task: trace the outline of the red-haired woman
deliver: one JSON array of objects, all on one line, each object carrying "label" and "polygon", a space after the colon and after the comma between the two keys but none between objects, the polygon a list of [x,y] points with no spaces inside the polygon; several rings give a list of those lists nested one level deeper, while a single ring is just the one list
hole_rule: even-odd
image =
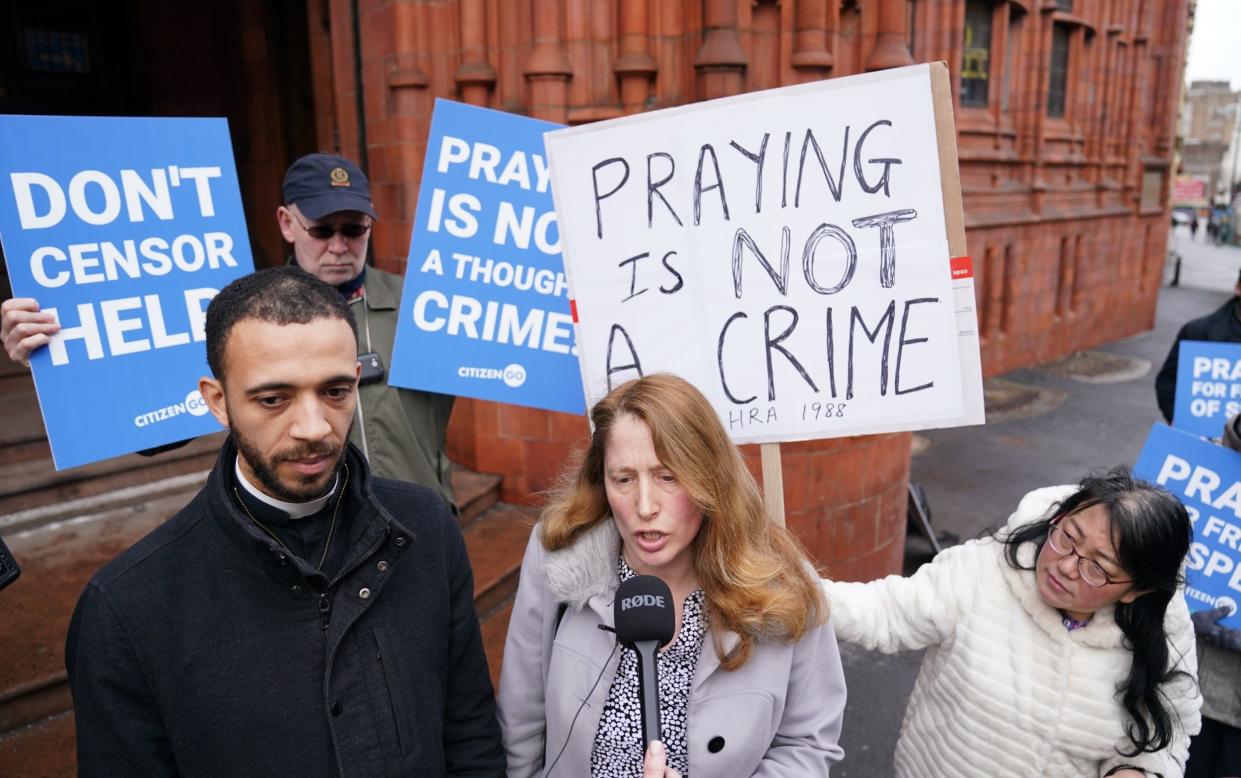
[{"label": "red-haired woman", "polygon": [[527,549],[505,649],[498,704],[510,776],[644,776],[635,655],[599,626],[612,626],[613,596],[622,580],[636,574],[656,575],[669,585],[675,603],[677,635],[658,657],[663,746],[670,776],[825,776],[843,754],[837,743],[846,696],[840,660],[818,577],[793,537],[765,519],[760,492],[707,400],[684,379],[654,374],[616,388],[592,409],[593,436],[581,464],[570,470],[550,498]]}]

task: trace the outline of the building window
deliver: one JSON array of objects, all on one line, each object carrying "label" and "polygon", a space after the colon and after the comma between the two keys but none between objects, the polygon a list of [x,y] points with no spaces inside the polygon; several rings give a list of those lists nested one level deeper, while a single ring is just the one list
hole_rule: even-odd
[{"label": "building window", "polygon": [[1004,57],[1005,61],[1002,76],[1001,101],[1001,109],[1004,113],[1010,110],[1010,96],[1012,77],[1016,66],[1021,37],[1023,17],[1011,12],[1008,22],[1008,34]]},{"label": "building window", "polygon": [[965,20],[961,76],[961,105],[971,107],[987,107],[988,97],[990,71],[990,60],[992,45],[992,20],[993,14],[990,0],[967,0]]},{"label": "building window", "polygon": [[916,42],[915,38],[917,19],[915,0],[907,0],[907,14],[908,46],[911,56],[916,63],[918,61],[916,51]]},{"label": "building window", "polygon": [[1070,28],[1066,25],[1057,22],[1053,28],[1053,33],[1047,102],[1047,116],[1052,117],[1064,117],[1065,113],[1070,41]]}]

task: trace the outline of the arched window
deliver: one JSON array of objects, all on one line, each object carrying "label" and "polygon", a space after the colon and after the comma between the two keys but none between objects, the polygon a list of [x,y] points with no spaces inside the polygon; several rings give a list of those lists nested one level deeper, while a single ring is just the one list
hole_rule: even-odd
[{"label": "arched window", "polygon": [[1072,28],[1063,22],[1055,22],[1053,26],[1049,68],[1049,75],[1046,108],[1048,117],[1064,118],[1065,112]]},{"label": "arched window", "polygon": [[1019,80],[1015,71],[1018,66],[1022,24],[1026,11],[1022,4],[1013,0],[964,0],[964,23],[962,31],[959,94],[961,108],[989,109],[994,121],[1009,110],[1011,90],[1015,88]]},{"label": "arched window", "polygon": [[960,91],[960,105],[970,107],[984,107],[988,106],[991,72],[993,5],[991,0],[967,0],[964,21]]}]

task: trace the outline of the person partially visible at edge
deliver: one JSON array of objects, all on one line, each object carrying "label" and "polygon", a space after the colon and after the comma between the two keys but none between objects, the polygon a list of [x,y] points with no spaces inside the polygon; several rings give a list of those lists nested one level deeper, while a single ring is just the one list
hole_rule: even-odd
[{"label": "person partially visible at edge", "polygon": [[347,442],[357,399],[357,329],[348,305],[336,290],[295,267],[262,270],[228,284],[206,309],[206,345],[211,374],[198,386],[212,414],[230,431],[205,485],[186,507],[92,576],[70,620],[65,657],[75,716],[79,773],[84,776],[145,775],[411,775],[502,776],[504,760],[493,695],[473,601],[473,579],[462,536],[448,503],[432,488],[374,477],[360,451]]},{"label": "person partially visible at edge", "polygon": [[[1241,776],[1241,631],[1217,622],[1232,614],[1232,608],[1226,605],[1195,612],[1192,617],[1197,637],[1198,668],[1202,695],[1202,730],[1191,740],[1186,778],[1225,778],[1229,776]],[[1219,444],[1241,453],[1241,416],[1233,416],[1225,424]]]},{"label": "person partially visible at edge", "polygon": [[1155,380],[1155,389],[1158,406],[1165,421],[1171,423],[1174,409],[1180,344],[1183,340],[1218,342],[1241,342],[1241,275],[1239,275],[1234,296],[1215,311],[1207,315],[1190,321],[1181,327]]},{"label": "person partially visible at edge", "polygon": [[1028,493],[997,535],[944,550],[910,577],[892,576],[868,583],[824,582],[840,640],[883,652],[928,649],[904,715],[894,759],[897,778],[951,775],[985,778],[1182,777],[1190,738],[1200,727],[1193,631],[1183,594],[1181,568],[1190,544],[1191,525],[1185,508],[1167,491],[1138,480],[1122,467],[1104,475],[1086,477],[1077,485],[1048,487]]},{"label": "person partially visible at edge", "polygon": [[[358,352],[377,355],[385,375],[369,374],[361,387],[351,441],[362,449],[376,475],[417,483],[437,489],[452,500],[448,476],[449,462],[444,453],[446,432],[455,398],[449,395],[390,387],[385,372],[390,368],[403,282],[401,277],[366,265],[369,240],[377,218],[366,177],[354,163],[337,155],[312,154],[296,160],[287,171],[283,186],[284,203],[275,210],[279,229],[294,250],[290,262],[336,288],[346,297],[358,322]],[[43,312],[34,298],[12,298],[0,304],[0,335],[9,358],[26,365],[33,351],[46,345],[60,329],[51,314]],[[183,444],[172,444],[141,452],[152,455]]]},{"label": "person partially visible at edge", "polygon": [[[580,465],[570,466],[551,495],[527,546],[505,648],[499,692],[499,715],[511,778],[537,775],[662,778],[687,774],[712,778],[825,776],[844,755],[838,743],[846,697],[841,661],[817,575],[792,535],[766,518],[759,489],[707,400],[684,379],[658,373],[616,387],[591,410],[592,438]],[[636,654],[599,626],[613,627],[613,599],[621,581],[638,574],[657,576],[670,586],[676,617],[676,637],[658,654],[662,741],[644,754],[638,700]]]}]

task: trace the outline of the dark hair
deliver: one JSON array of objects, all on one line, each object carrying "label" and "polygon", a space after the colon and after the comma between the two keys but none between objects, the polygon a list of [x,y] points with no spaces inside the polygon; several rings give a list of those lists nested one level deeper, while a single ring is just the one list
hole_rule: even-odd
[{"label": "dark hair", "polygon": [[321,318],[339,318],[348,323],[356,338],[357,330],[356,322],[343,296],[338,290],[297,267],[283,266],[258,271],[235,280],[223,288],[212,300],[207,309],[205,321],[205,335],[208,365],[214,377],[224,381],[223,356],[229,334],[236,323],[247,318],[278,324],[305,324]]},{"label": "dark hair", "polygon": [[1128,676],[1116,691],[1130,718],[1125,730],[1135,748],[1124,756],[1157,751],[1171,743],[1174,727],[1160,687],[1183,673],[1173,669],[1164,622],[1166,609],[1182,581],[1180,567],[1190,547],[1192,527],[1184,506],[1168,491],[1137,478],[1125,466],[1100,474],[1093,474],[1081,480],[1078,490],[1056,506],[1052,516],[1024,525],[1003,538],[1006,561],[1016,569],[1029,569],[1018,562],[1018,547],[1030,542],[1037,543],[1035,560],[1046,541],[1051,522],[1099,504],[1106,507],[1120,562],[1135,588],[1151,590],[1131,602],[1115,604],[1115,621],[1125,636],[1133,655]]}]

